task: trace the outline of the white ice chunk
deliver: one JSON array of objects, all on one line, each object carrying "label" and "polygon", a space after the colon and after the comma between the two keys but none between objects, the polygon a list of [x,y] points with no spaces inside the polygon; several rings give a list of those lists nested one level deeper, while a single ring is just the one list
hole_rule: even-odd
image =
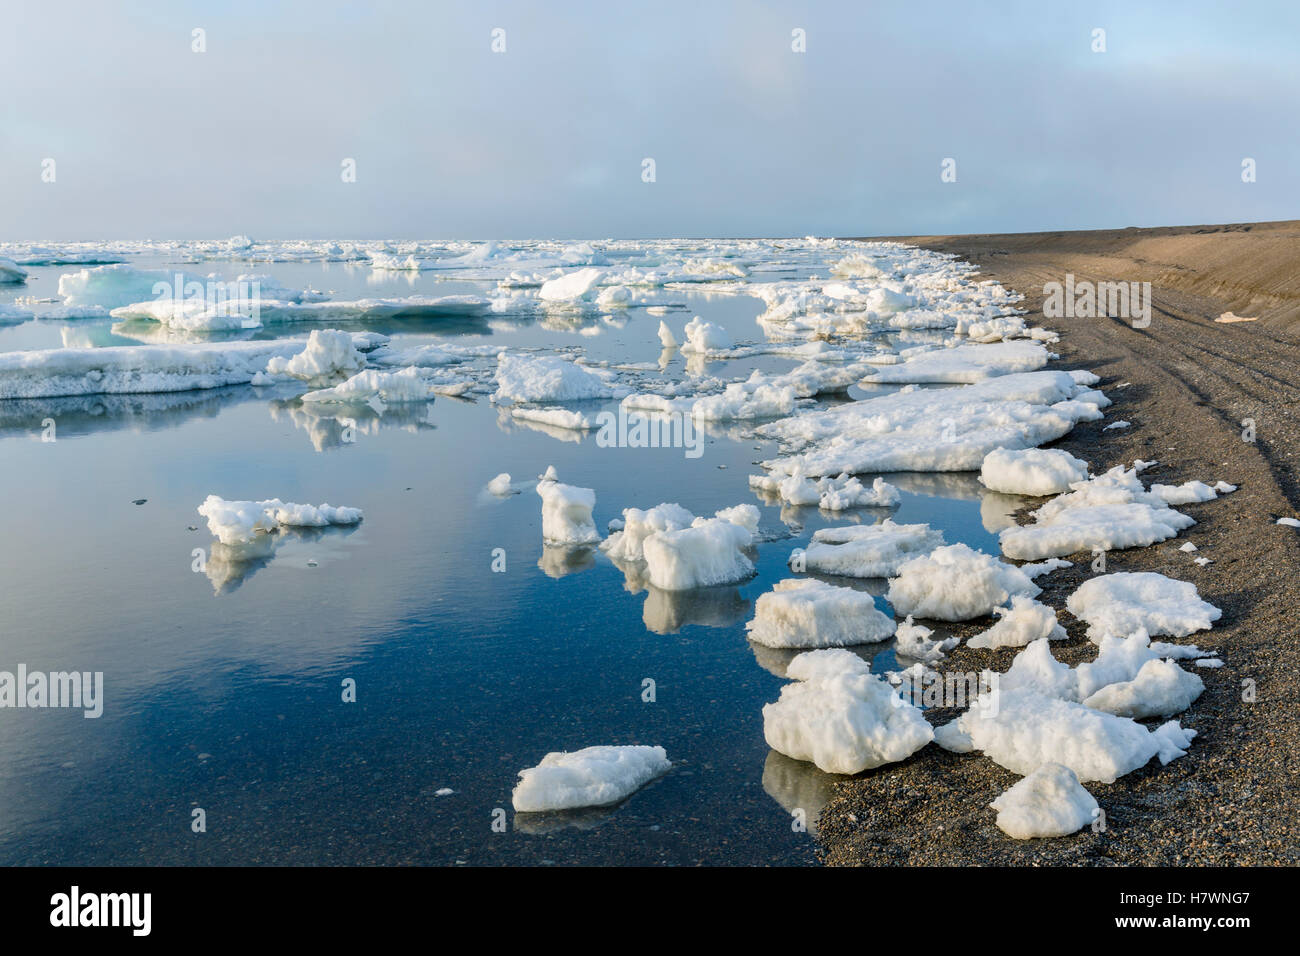
[{"label": "white ice chunk", "polygon": [[355,346],[352,333],[334,330],[311,330],[305,349],[290,358],[275,356],[269,360],[266,369],[267,373],[273,375],[284,375],[307,382],[312,383],[350,375],[365,367],[365,358]]},{"label": "white ice chunk", "polygon": [[512,797],[513,807],[518,812],[540,812],[609,805],[619,802],[653,779],[667,772],[672,767],[664,749],[658,746],[592,746],[575,752],[549,752],[537,766],[521,771]]},{"label": "white ice chunk", "polygon": [[1119,572],[1095,577],[1083,583],[1067,600],[1067,609],[1078,618],[1088,623],[1088,636],[1096,643],[1104,634],[1123,636],[1142,628],[1152,635],[1187,636],[1197,631],[1209,629],[1221,616],[1221,610],[1200,599],[1195,584],[1175,580],[1154,572]]},{"label": "white ice chunk", "polygon": [[226,500],[210,494],[198,509],[198,513],[207,519],[209,530],[224,546],[246,545],[254,541],[258,536],[277,532],[283,527],[322,527],[332,525],[351,525],[359,523],[364,515],[358,508],[336,507],[326,504],[317,506],[283,502],[279,499],[270,499],[262,501]]},{"label": "white ice chunk", "polygon": [[935,549],[929,556],[920,556],[903,563],[890,583],[887,598],[898,614],[949,621],[961,621],[990,614],[1014,596],[1036,597],[1041,590],[1019,569],[960,543]]},{"label": "white ice chunk", "polygon": [[797,655],[788,666],[787,675],[795,681],[782,689],[779,701],[763,706],[764,737],[771,748],[794,759],[810,761],[827,773],[850,774],[905,759],[933,739],[933,730],[919,709],[902,699],[884,679],[871,673],[868,663],[847,650],[816,650]]},{"label": "white ice chunk", "polygon": [[1061,450],[1037,449],[996,449],[988,454],[982,463],[980,481],[991,490],[1009,494],[1036,496],[1056,495],[1068,491],[1072,483],[1085,480],[1088,476],[1088,464]]},{"label": "white ice chunk", "polygon": [[755,606],[755,618],[747,624],[750,639],[769,647],[790,648],[816,648],[837,647],[880,642],[888,639],[895,631],[894,621],[877,609],[871,594],[850,588],[834,586],[812,579],[786,579],[776,583],[771,591],[759,596]]},{"label": "white ice chunk", "polygon": [[1074,771],[1064,765],[1049,762],[1044,764],[1003,793],[989,805],[997,812],[997,826],[1014,839],[1066,836],[1090,824],[1097,815],[1098,803],[1082,785]]},{"label": "white ice chunk", "polygon": [[539,480],[536,490],[542,500],[543,538],[548,544],[560,546],[578,546],[595,543],[601,539],[591,516],[596,500],[595,490],[564,484],[552,479]]},{"label": "white ice chunk", "polygon": [[683,328],[686,340],[681,346],[681,352],[686,353],[705,354],[723,352],[731,349],[734,345],[725,330],[719,326],[703,320],[697,315]]},{"label": "white ice chunk", "polygon": [[972,745],[1002,767],[1027,776],[1046,763],[1059,763],[1071,768],[1081,781],[1111,782],[1159,756],[1163,764],[1184,754],[1195,731],[1185,730],[1172,721],[1153,732],[1129,718],[1107,714],[1073,702],[1046,696],[1026,688],[981,695],[959,719],[963,731],[969,735]]},{"label": "white ice chunk", "polygon": [[1023,647],[1039,639],[1064,640],[1068,635],[1057,619],[1053,609],[1032,599],[1017,595],[1013,597],[1011,608],[994,608],[994,614],[999,616],[999,621],[985,631],[969,639],[967,647],[989,649],[1005,647]]},{"label": "white ice chunk", "polygon": [[486,487],[489,492],[498,496],[505,496],[511,494],[511,477],[509,473],[501,473],[488,482]]},{"label": "white ice chunk", "polygon": [[[856,577],[888,577],[896,574],[904,563],[920,554],[928,553],[944,544],[943,534],[924,524],[897,524],[887,519],[879,525],[856,525],[821,529],[816,532],[807,548],[802,551],[803,567],[809,571]],[[793,563],[801,552],[797,551],[790,557]]]},{"label": "white ice chunk", "polygon": [[496,378],[498,389],[494,396],[494,400],[544,403],[606,398],[614,397],[614,389],[605,378],[574,363],[552,356],[518,356],[502,353],[499,360]]}]

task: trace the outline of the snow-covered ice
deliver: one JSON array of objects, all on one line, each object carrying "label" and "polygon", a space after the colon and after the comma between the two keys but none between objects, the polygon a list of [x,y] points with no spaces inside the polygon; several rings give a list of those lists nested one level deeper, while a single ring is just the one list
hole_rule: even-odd
[{"label": "snow-covered ice", "polygon": [[887,518],[883,523],[874,525],[853,525],[820,529],[815,532],[810,543],[802,552],[803,566],[809,571],[863,578],[889,577],[895,575],[905,562],[921,554],[927,554],[944,544],[943,534],[924,524],[897,524]]},{"label": "snow-covered ice", "polygon": [[973,648],[992,649],[1004,647],[1023,647],[1039,639],[1064,640],[1068,635],[1057,619],[1053,609],[1030,598],[1018,595],[1012,598],[1011,608],[995,608],[993,613],[1000,618],[993,626],[968,640],[966,645]]},{"label": "snow-covered ice", "polygon": [[548,471],[548,476],[538,483],[536,490],[542,501],[543,537],[548,544],[562,546],[579,546],[593,544],[601,540],[591,515],[597,498],[594,489],[577,487],[561,483],[551,476],[554,471]]}]

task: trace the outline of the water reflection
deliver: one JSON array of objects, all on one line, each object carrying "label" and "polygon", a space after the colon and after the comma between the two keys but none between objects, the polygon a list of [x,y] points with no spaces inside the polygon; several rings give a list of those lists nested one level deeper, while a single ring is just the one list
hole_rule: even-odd
[{"label": "water reflection", "polygon": [[[214,595],[219,596],[230,594],[240,588],[246,581],[272,561],[282,549],[300,550],[294,546],[314,544],[327,544],[344,540],[358,529],[356,525],[319,528],[284,528],[273,534],[259,534],[250,542],[230,546],[216,540],[212,541],[203,568],[204,572],[213,586]],[[346,554],[330,548],[314,548],[310,557],[300,554],[302,567],[316,567],[324,561],[346,556]]]},{"label": "water reflection", "polygon": [[835,795],[836,784],[851,778],[825,773],[809,762],[795,760],[775,751],[769,751],[762,772],[763,790],[791,815],[801,810],[808,831],[812,836],[817,836],[817,824],[821,813]]}]

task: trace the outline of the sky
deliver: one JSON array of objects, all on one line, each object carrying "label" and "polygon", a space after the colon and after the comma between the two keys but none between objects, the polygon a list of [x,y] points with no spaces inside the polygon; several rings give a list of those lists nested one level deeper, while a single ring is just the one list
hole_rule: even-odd
[{"label": "sky", "polygon": [[[602,2],[131,2],[9,3],[0,44],[0,240],[152,238],[579,238],[680,236],[895,235],[1168,225],[1300,218],[1300,5],[1291,2],[1179,3],[907,2]],[[1241,180],[1245,159],[1254,160],[1255,182]],[[355,162],[355,181],[343,181],[346,160]]]}]

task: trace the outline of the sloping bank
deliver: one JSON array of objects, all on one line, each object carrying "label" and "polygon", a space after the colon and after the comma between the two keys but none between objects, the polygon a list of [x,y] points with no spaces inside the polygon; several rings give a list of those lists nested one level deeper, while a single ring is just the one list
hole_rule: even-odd
[{"label": "sloping bank", "polygon": [[[1012,840],[999,830],[987,805],[1018,779],[994,763],[927,746],[907,762],[842,780],[818,823],[824,861],[833,865],[1092,864],[1196,865],[1300,863],[1300,768],[1297,681],[1300,677],[1300,530],[1275,523],[1300,512],[1300,432],[1293,412],[1300,400],[1300,344],[1285,322],[1218,324],[1213,320],[1244,300],[1278,295],[1275,284],[1252,289],[1296,262],[1275,227],[1257,231],[1241,227],[1190,227],[1183,229],[907,239],[925,248],[958,254],[1010,289],[1025,293],[1030,319],[1062,333],[1055,367],[1095,372],[1129,429],[1103,431],[1105,422],[1081,422],[1055,445],[1092,463],[1095,472],[1139,459],[1161,462],[1147,477],[1156,482],[1220,473],[1241,489],[1212,503],[1185,506],[1198,523],[1187,535],[1161,544],[1109,553],[1106,571],[1157,571],[1195,584],[1201,596],[1224,611],[1212,630],[1196,634],[1198,646],[1220,652],[1225,666],[1201,672],[1206,690],[1179,719],[1198,732],[1189,755],[1164,766],[1153,764],[1090,790],[1106,813],[1106,828],[1054,839]],[[1153,281],[1153,320],[1145,329],[1112,319],[1043,319],[1043,284],[1063,281],[1067,272],[1079,279]],[[1043,602],[1059,608],[1078,586],[1092,576],[1090,554],[1076,554],[1073,565],[1043,579]],[[1005,670],[1017,650],[977,651],[962,645],[943,664],[949,671]],[[1069,640],[1052,643],[1052,655],[1072,665],[1093,659],[1097,649],[1085,638],[1086,625],[1062,613]],[[1149,249],[1158,239],[1167,259],[1156,266],[1133,250]],[[937,725],[951,719],[955,711],[933,710],[926,715]],[[1255,442],[1242,440],[1245,419],[1255,422]],[[1200,295],[1204,289],[1232,290],[1222,299]],[[1179,549],[1189,538],[1199,549],[1193,556]],[[967,625],[955,633],[972,634],[983,625]],[[1190,260],[1180,268],[1180,248]],[[1170,237],[1194,237],[1181,245]]]}]

